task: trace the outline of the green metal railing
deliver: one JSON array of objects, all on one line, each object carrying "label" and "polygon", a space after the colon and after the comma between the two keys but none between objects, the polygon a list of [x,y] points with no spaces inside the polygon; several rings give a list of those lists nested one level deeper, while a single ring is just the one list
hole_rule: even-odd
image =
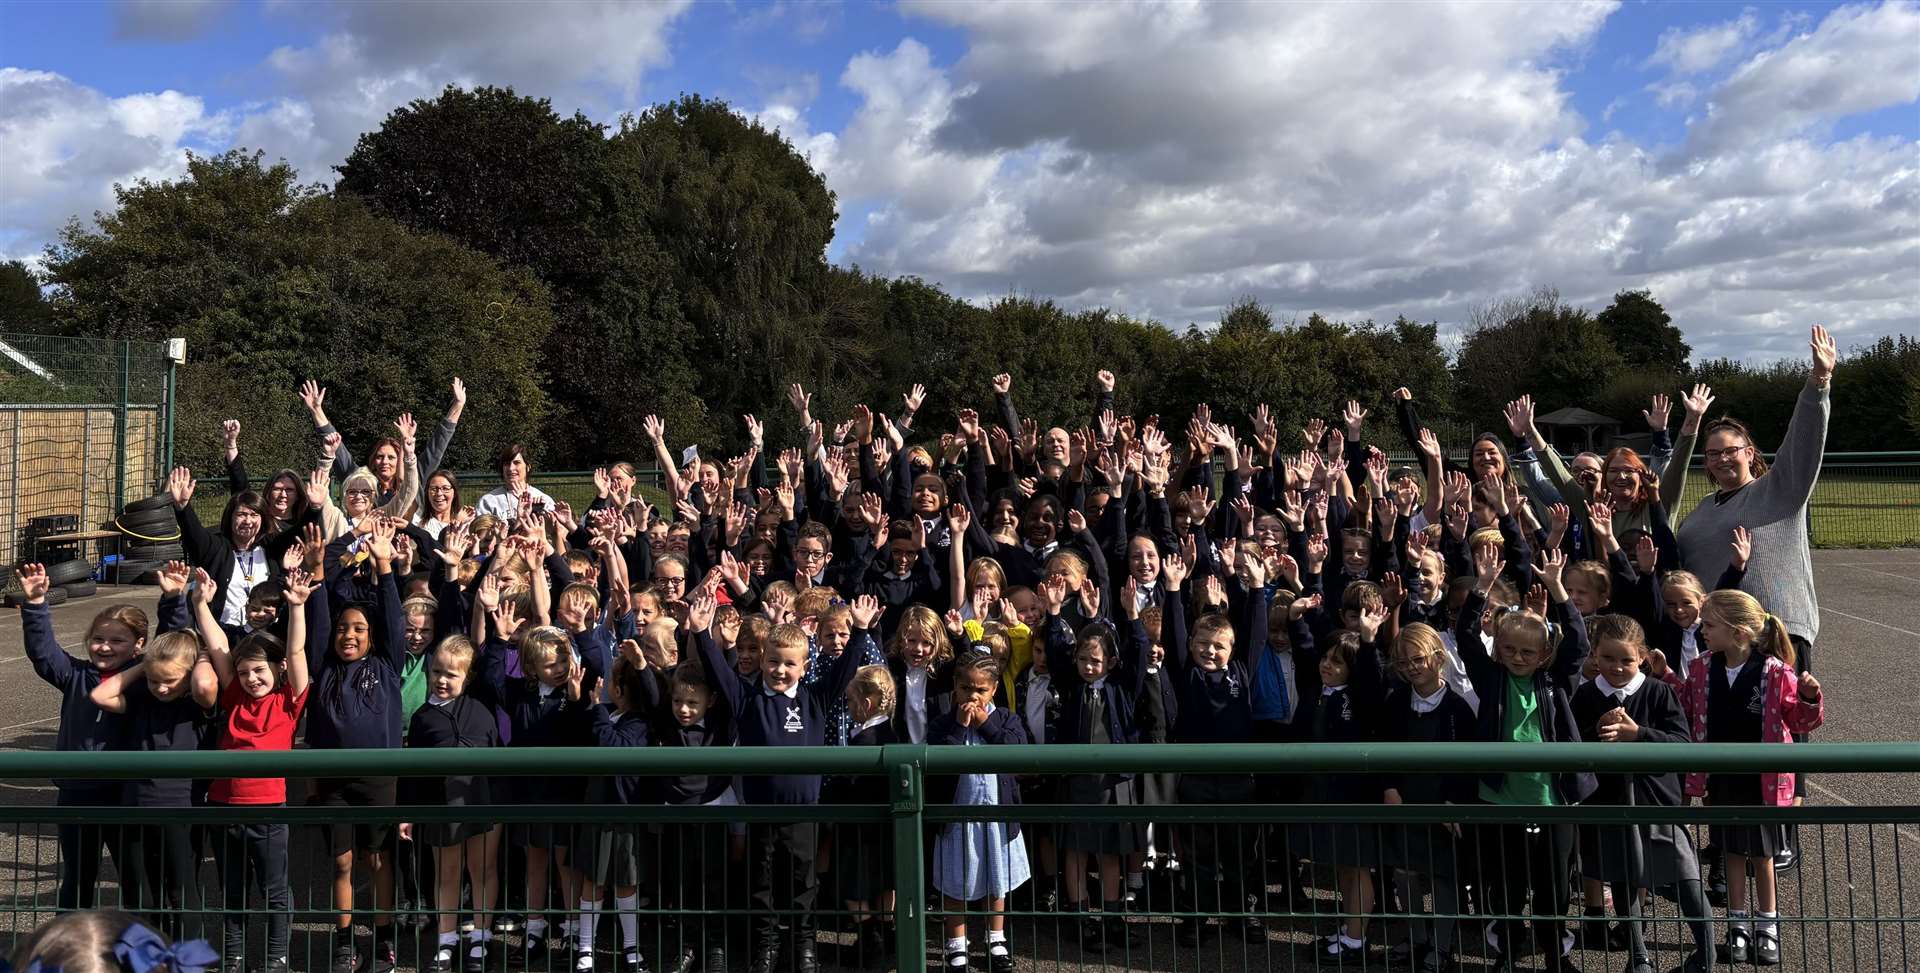
[{"label": "green metal railing", "polygon": [[[1920,842],[1920,807],[1817,804],[1800,807],[1503,807],[1487,805],[1342,805],[1262,803],[1093,806],[1046,802],[1014,806],[929,804],[927,779],[963,774],[1247,774],[1296,795],[1315,774],[1473,774],[1538,771],[1874,774],[1892,782],[1920,770],[1920,743],[1872,744],[1617,746],[1601,744],[1478,745],[1104,746],[642,749],[545,749],[144,753],[0,752],[0,780],[15,787],[50,777],[116,779],[243,777],[337,778],[374,774],[404,778],[475,774],[493,777],[809,774],[884,778],[887,803],[803,806],[585,806],[192,808],[167,817],[167,823],[215,826],[267,822],[301,825],[464,823],[631,827],[664,856],[676,838],[741,825],[753,830],[794,822],[833,826],[844,853],[863,834],[891,851],[894,905],[855,910],[822,895],[814,914],[844,920],[890,917],[896,935],[888,956],[900,971],[927,967],[928,920],[965,919],[977,951],[983,910],[933,899],[926,852],[940,828],[997,821],[1021,823],[1034,833],[1101,822],[1143,824],[1250,856],[1239,864],[1260,872],[1250,899],[1229,903],[1195,879],[1150,886],[1110,939],[1094,945],[1070,927],[1099,921],[1050,910],[1038,894],[1018,893],[1007,909],[1023,963],[1056,969],[1277,969],[1313,964],[1301,955],[1301,932],[1312,950],[1329,923],[1364,912],[1383,932],[1443,919],[1460,927],[1460,955],[1467,928],[1521,917],[1482,897],[1472,913],[1414,899],[1363,910],[1315,894],[1327,876],[1268,874],[1261,862],[1276,856],[1289,873],[1297,859],[1327,861],[1320,839],[1287,837],[1318,826],[1376,833],[1382,844],[1413,829],[1461,824],[1468,833],[1520,841],[1559,825],[1787,826],[1801,828],[1803,865],[1781,881],[1780,918],[1790,968],[1912,969],[1910,930],[1920,926],[1920,882],[1904,842]],[[154,813],[136,808],[10,807],[17,885],[4,911],[17,934],[52,908],[23,876],[56,868],[43,853],[43,826],[83,824],[107,829],[156,824]],[[667,902],[663,891],[634,913],[651,925],[691,921],[731,927],[767,911],[751,909],[736,895],[742,862],[702,862],[707,880],[693,902]],[[1660,950],[1686,950],[1675,913],[1658,911],[1637,920]],[[1209,923],[1286,925],[1235,942],[1182,939]],[[203,891],[201,904],[141,910],[204,920],[225,913]],[[292,904],[294,915],[312,917],[330,912],[323,873],[316,893]],[[1465,856],[1434,874],[1457,874],[1466,893],[1486,896],[1491,880],[1470,880]],[[826,965],[846,969],[885,969],[877,957],[851,949]],[[412,909],[355,909],[357,915],[433,917],[435,906],[417,902]],[[648,957],[663,966],[673,941],[656,930]],[[804,915],[776,908],[780,918],[803,930]],[[1372,953],[1363,968],[1388,969],[1384,955]],[[543,962],[518,959],[504,968],[546,968]],[[423,944],[411,957],[421,964],[431,947]],[[325,856],[305,856],[323,871]]]}]

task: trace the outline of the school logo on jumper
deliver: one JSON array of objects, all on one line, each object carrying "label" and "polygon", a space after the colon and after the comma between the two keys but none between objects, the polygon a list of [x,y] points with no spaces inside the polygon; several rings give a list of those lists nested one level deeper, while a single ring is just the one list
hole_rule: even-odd
[{"label": "school logo on jumper", "polygon": [[1749,713],[1755,715],[1759,715],[1763,713],[1764,709],[1764,694],[1762,688],[1756,688],[1749,700],[1746,708]]},{"label": "school logo on jumper", "polygon": [[800,715],[800,706],[791,704],[787,709],[784,727],[785,732],[796,733],[803,731],[803,722]]},{"label": "school logo on jumper", "polygon": [[1230,672],[1226,678],[1226,683],[1229,690],[1230,697],[1236,699],[1240,697],[1241,690],[1238,677]]}]

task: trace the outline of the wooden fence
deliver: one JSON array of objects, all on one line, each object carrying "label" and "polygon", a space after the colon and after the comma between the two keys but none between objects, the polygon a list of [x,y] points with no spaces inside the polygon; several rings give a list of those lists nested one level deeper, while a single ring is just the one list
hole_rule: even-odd
[{"label": "wooden fence", "polygon": [[157,405],[130,405],[126,411],[124,454],[119,476],[115,476],[119,406],[106,404],[0,404],[0,545],[0,564],[15,564],[27,555],[29,526],[37,517],[75,515],[78,530],[91,530],[109,523],[118,513],[122,483],[127,502],[150,495],[155,490],[163,457],[163,409]]}]

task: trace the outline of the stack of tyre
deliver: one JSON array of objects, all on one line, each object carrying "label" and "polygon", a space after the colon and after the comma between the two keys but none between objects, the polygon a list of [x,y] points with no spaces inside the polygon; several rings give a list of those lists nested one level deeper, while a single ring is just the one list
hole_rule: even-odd
[{"label": "stack of tyre", "polygon": [[150,497],[128,503],[113,525],[125,535],[121,545],[122,559],[115,579],[122,583],[155,584],[159,570],[168,560],[184,560],[185,555],[170,498],[165,492]]}]

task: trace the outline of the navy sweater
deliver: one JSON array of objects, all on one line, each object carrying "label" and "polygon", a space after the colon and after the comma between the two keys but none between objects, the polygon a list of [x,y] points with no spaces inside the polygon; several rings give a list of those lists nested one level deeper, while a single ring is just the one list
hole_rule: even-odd
[{"label": "navy sweater", "polygon": [[[91,701],[90,694],[104,676],[89,660],[74,659],[63,651],[56,641],[48,607],[44,603],[21,605],[24,648],[38,676],[63,693],[55,748],[60,751],[94,752],[121,749],[126,723],[124,715],[103,711]],[[122,792],[119,781],[75,779],[55,779],[54,783],[68,799],[100,797],[102,803],[113,803]]]},{"label": "navy sweater", "polygon": [[[405,665],[404,623],[400,608],[401,600],[392,574],[379,575],[375,604],[365,608],[369,615],[371,649],[355,662],[342,661],[331,648],[331,639],[309,642],[309,663],[314,685],[308,710],[307,743],[314,749],[364,749],[399,748],[402,743],[401,675]],[[310,597],[310,601],[327,599],[327,587],[321,586]]]},{"label": "navy sweater", "polygon": [[[863,653],[849,649],[836,659],[828,678],[810,685],[796,686],[792,697],[767,690],[759,676],[741,677],[725,660],[715,643],[704,633],[695,634],[702,664],[725,700],[742,746],[825,746],[833,729],[829,713],[830,703],[844,695],[860,665]],[[749,804],[814,804],[819,802],[822,783],[821,775],[785,774],[742,777],[742,800]],[[852,635],[855,642],[869,632],[857,629]]]}]

